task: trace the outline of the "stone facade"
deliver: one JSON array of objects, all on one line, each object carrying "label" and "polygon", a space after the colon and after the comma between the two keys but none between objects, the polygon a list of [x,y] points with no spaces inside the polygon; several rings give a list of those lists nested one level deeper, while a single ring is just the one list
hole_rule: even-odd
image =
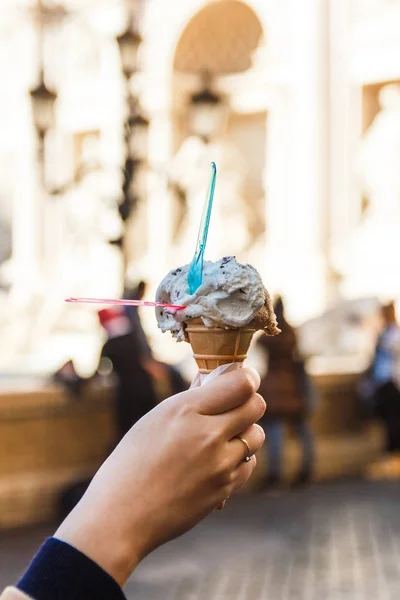
[{"label": "stone facade", "polygon": [[2,394],[0,398],[0,433],[2,441],[0,456],[0,529],[54,519],[61,492],[73,483],[90,477],[105,459],[114,439],[113,422],[111,416],[110,393],[103,389],[93,390],[79,401],[65,396],[58,388],[51,387],[16,393]]},{"label": "stone facade", "polygon": [[[144,2],[141,26],[140,73],[131,81],[150,120],[149,171],[144,178],[145,195],[129,225],[127,254],[130,275],[147,279],[151,296],[159,280],[177,259],[174,244],[179,208],[169,186],[169,165],[188,134],[187,111],[189,96],[201,86],[199,72],[206,69],[214,74],[214,88],[228,99],[229,111],[221,141],[233,143],[242,153],[246,177],[242,202],[243,219],[251,244],[239,257],[255,263],[271,289],[284,295],[289,319],[296,324],[318,314],[337,298],[400,293],[391,275],[398,262],[370,256],[360,261],[351,254],[369,202],[356,167],[360,139],[379,112],[378,93],[385,84],[400,81],[399,41],[400,7],[398,2],[287,0],[280,1],[241,0],[151,0]],[[0,300],[8,308],[2,312],[11,322],[25,322],[20,329],[0,323],[11,341],[9,350],[0,360],[12,366],[38,335],[55,337],[52,356],[62,361],[62,350],[83,363],[76,350],[78,338],[87,348],[86,356],[94,357],[100,343],[93,322],[63,309],[63,295],[119,293],[121,262],[103,238],[119,227],[111,213],[120,195],[120,167],[123,159],[122,126],[124,115],[124,95],[115,36],[125,28],[124,2],[94,4],[84,0],[76,12],[69,1],[48,26],[44,48],[46,79],[58,92],[56,127],[46,139],[46,182],[52,189],[74,178],[77,166],[90,146],[104,170],[52,200],[39,188],[32,121],[26,91],[36,83],[33,19],[28,3],[21,2],[18,9],[8,0],[1,25],[8,34],[2,37],[3,56],[29,57],[27,61],[0,62],[1,76],[9,82],[0,101],[0,154],[3,167],[0,192],[7,200],[0,215],[12,236],[12,263],[3,266],[2,276],[12,283],[9,296]],[[152,313],[143,315],[150,335],[156,340],[160,357],[182,358],[185,351],[157,334]],[[68,334],[57,340],[60,320],[65,320]],[[376,275],[366,277],[372,259]],[[179,259],[190,261],[187,250]],[[229,201],[217,195],[216,204]],[[70,324],[80,319],[80,328]],[[93,368],[94,358],[84,368]],[[45,255],[37,255],[40,244]]]}]

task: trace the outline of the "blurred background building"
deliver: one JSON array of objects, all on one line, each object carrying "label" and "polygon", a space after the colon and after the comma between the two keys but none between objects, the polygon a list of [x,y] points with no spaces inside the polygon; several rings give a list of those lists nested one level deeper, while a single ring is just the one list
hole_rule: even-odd
[{"label": "blurred background building", "polygon": [[[209,259],[228,253],[255,263],[273,293],[283,294],[291,322],[301,324],[346,300],[397,297],[400,291],[398,234],[400,195],[398,134],[400,127],[400,44],[397,34],[400,17],[400,3],[392,0],[293,1],[230,0],[120,1],[3,1],[0,42],[2,88],[0,118],[1,327],[3,343],[0,358],[1,370],[47,372],[72,356],[83,373],[93,370],[100,342],[93,310],[63,305],[66,296],[119,296],[126,280],[147,279],[151,298],[160,279],[170,268],[191,259],[209,161],[215,159],[220,170],[210,237]],[[151,310],[142,315],[159,357],[172,361],[184,357],[185,351],[157,333]]]}]

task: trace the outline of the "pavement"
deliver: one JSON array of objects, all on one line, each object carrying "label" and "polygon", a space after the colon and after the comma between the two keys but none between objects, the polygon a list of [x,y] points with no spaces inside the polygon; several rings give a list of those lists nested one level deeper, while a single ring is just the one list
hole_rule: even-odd
[{"label": "pavement", "polygon": [[[400,598],[400,483],[388,482],[344,481],[310,486],[302,490],[240,495],[229,500],[224,510],[215,513],[189,533],[159,549],[140,564],[125,588],[128,600],[358,600],[394,600]],[[0,588],[16,580],[41,541],[55,529],[50,525],[27,530],[18,530],[0,533]]]}]

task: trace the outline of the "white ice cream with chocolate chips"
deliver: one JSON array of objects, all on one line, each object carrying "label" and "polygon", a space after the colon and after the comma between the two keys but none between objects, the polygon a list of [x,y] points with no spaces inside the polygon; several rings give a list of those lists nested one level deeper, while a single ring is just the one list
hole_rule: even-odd
[{"label": "white ice cream with chocolate chips", "polygon": [[159,285],[156,295],[156,301],[186,306],[184,310],[172,311],[160,308],[155,309],[159,328],[163,331],[169,331],[180,341],[184,340],[184,323],[191,319],[201,317],[206,327],[240,328],[250,323],[264,306],[266,302],[266,292],[260,276],[254,267],[248,264],[244,265],[237,262],[235,257],[225,257],[215,262],[205,261],[203,275],[203,282],[194,295],[189,294],[187,279],[190,265],[186,265],[169,272]]}]

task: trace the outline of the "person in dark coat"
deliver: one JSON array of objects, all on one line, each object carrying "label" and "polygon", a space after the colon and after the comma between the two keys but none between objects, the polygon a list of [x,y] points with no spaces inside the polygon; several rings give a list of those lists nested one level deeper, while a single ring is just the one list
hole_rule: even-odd
[{"label": "person in dark coat", "polygon": [[151,375],[145,365],[147,354],[138,339],[130,321],[125,312],[123,307],[113,307],[99,311],[99,321],[106,331],[108,338],[101,351],[101,359],[110,359],[117,379],[116,404],[117,428],[118,440],[122,438],[133,425],[156,405],[157,401]]},{"label": "person in dark coat", "polygon": [[381,307],[382,325],[382,330],[377,340],[374,357],[369,372],[368,382],[374,415],[382,420],[385,426],[387,439],[386,444],[387,451],[392,452],[400,450],[400,327],[397,322],[395,306],[392,302]]},{"label": "person in dark coat", "polygon": [[[124,310],[131,324],[132,330],[134,332],[139,349],[142,355],[152,356],[152,352],[143,328],[141,322],[137,306],[125,306]],[[146,290],[146,284],[144,281],[140,281],[137,285],[132,288],[127,287],[124,291],[123,295],[123,299],[130,300],[143,300]]]},{"label": "person in dark coat", "polygon": [[[142,364],[152,377],[153,383],[157,389],[162,388],[161,396],[167,396],[179,393],[188,389],[190,384],[183,378],[178,369],[171,365],[159,361],[155,359],[143,328],[140,318],[137,306],[125,306],[124,310],[129,319],[136,341],[139,351],[142,357]],[[143,300],[146,290],[146,282],[142,280],[136,286],[124,288],[123,299],[130,300]]]},{"label": "person in dark coat", "polygon": [[268,362],[268,372],[261,382],[260,393],[266,400],[268,407],[268,413],[263,422],[266,432],[266,446],[268,450],[268,456],[269,468],[266,486],[275,485],[280,482],[282,473],[281,458],[283,447],[284,424],[288,424],[295,432],[302,445],[303,454],[302,463],[294,484],[301,484],[307,482],[312,476],[314,457],[312,434],[307,424],[307,417],[310,409],[311,399],[311,389],[309,379],[299,355],[295,331],[285,319],[283,299],[279,298],[274,304],[274,309],[281,332],[278,336],[262,336],[257,343],[259,348],[263,351]]}]

